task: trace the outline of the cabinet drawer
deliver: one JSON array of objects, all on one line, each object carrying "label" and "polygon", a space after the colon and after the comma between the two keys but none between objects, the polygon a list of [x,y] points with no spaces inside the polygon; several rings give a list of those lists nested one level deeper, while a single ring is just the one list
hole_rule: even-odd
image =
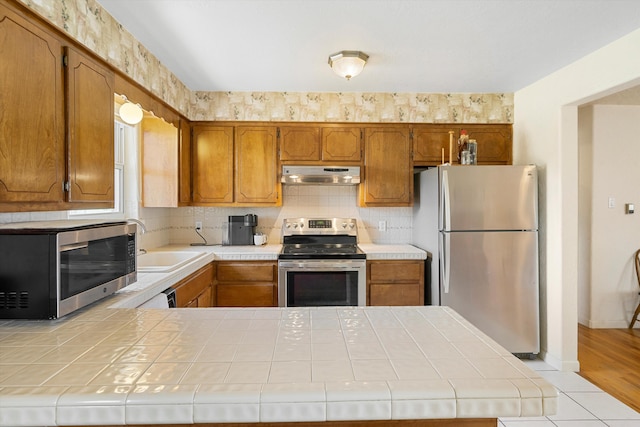
[{"label": "cabinet drawer", "polygon": [[190,276],[177,283],[174,287],[176,290],[176,302],[178,307],[183,307],[200,295],[204,291],[208,288],[210,289],[213,281],[213,269],[212,265],[207,265]]},{"label": "cabinet drawer", "polygon": [[253,282],[272,282],[276,281],[276,263],[261,263],[243,262],[241,263],[218,263],[217,278],[218,282],[240,282],[244,281]]},{"label": "cabinet drawer", "polygon": [[420,293],[421,285],[419,284],[371,284],[369,290],[370,296],[369,305],[376,306],[401,306],[422,305],[421,291]]},{"label": "cabinet drawer", "polygon": [[370,262],[369,266],[370,278],[369,278],[371,282],[393,283],[398,282],[420,282],[423,280],[424,270],[424,262],[420,261],[382,261],[380,262]]},{"label": "cabinet drawer", "polygon": [[272,283],[266,284],[219,284],[217,287],[217,306],[228,307],[266,307],[275,306],[274,295],[274,287]]}]

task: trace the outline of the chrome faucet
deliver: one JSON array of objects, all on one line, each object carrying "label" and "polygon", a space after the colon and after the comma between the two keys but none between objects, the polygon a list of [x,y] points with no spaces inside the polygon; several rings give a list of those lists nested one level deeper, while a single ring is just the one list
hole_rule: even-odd
[{"label": "chrome faucet", "polygon": [[125,221],[129,222],[133,222],[139,225],[141,230],[141,234],[147,233],[145,232],[147,231],[146,227],[142,221],[138,219],[134,218],[129,218]]}]

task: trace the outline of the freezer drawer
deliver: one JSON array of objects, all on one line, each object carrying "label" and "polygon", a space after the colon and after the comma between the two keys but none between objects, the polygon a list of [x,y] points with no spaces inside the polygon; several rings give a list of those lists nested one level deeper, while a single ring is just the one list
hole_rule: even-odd
[{"label": "freezer drawer", "polygon": [[540,342],[539,335],[539,296],[538,245],[537,232],[507,232],[462,232],[440,233],[440,279],[441,304],[451,307],[477,327],[512,353],[539,353]]},{"label": "freezer drawer", "polygon": [[444,166],[439,168],[439,176],[440,188],[439,193],[440,201],[439,230],[454,231],[517,230],[538,230],[537,205],[537,171],[535,166],[528,166],[481,166],[459,167]]}]

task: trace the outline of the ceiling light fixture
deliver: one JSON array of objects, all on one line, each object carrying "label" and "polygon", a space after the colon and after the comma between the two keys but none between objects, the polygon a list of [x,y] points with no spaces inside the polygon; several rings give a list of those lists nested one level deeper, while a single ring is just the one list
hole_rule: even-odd
[{"label": "ceiling light fixture", "polygon": [[358,75],[363,69],[369,57],[367,54],[359,51],[341,51],[331,55],[330,54],[328,62],[331,67],[336,74],[349,80],[353,77]]},{"label": "ceiling light fixture", "polygon": [[142,120],[143,116],[143,110],[139,104],[135,104],[130,101],[123,95],[121,95],[125,102],[120,107],[118,111],[119,117],[126,123],[132,125],[138,124]]}]

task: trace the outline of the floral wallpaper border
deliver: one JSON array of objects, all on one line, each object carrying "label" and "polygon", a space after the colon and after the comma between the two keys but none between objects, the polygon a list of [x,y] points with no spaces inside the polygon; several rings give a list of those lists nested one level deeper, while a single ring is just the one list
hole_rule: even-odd
[{"label": "floral wallpaper border", "polygon": [[388,122],[435,123],[513,123],[513,94],[413,93],[363,93],[247,92],[194,92],[195,99],[191,111],[193,120],[245,120],[270,121]]},{"label": "floral wallpaper border", "polygon": [[458,123],[513,123],[513,93],[357,93],[257,92],[194,92],[189,89],[144,46],[94,0],[18,0],[85,46],[190,119],[206,121],[216,120],[373,122]]}]

